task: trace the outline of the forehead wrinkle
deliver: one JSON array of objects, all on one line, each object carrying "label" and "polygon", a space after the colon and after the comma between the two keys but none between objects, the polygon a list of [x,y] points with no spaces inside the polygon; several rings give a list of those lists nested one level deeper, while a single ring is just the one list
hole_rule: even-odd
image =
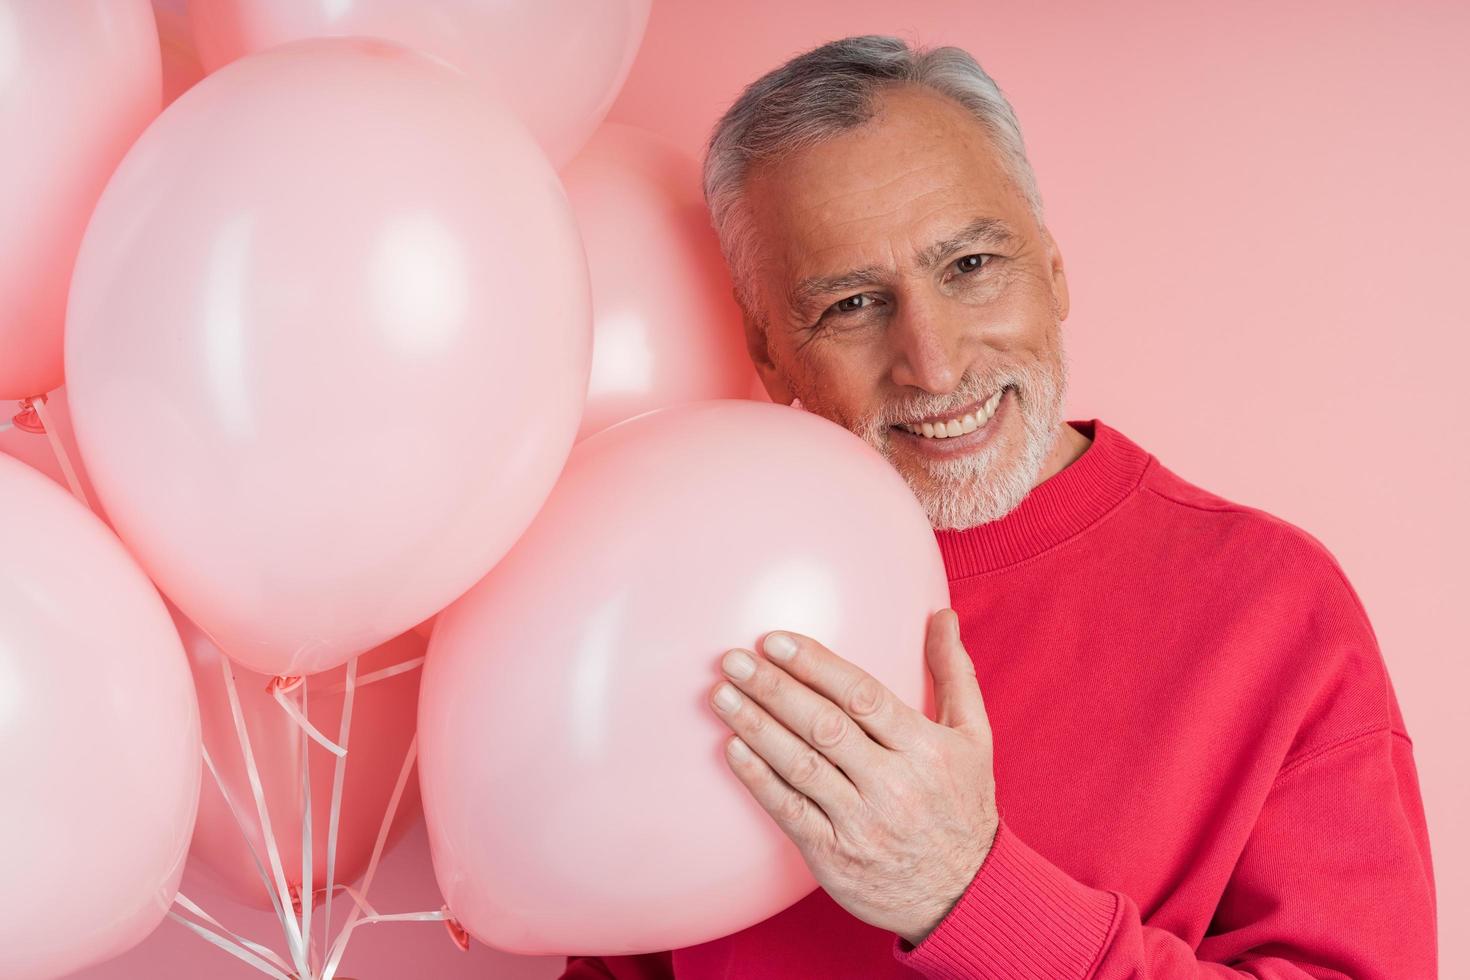
[{"label": "forehead wrinkle", "polygon": [[905,223],[908,228],[919,227],[935,214],[953,210],[956,185],[944,184],[929,189],[900,201],[881,211],[867,211],[842,217],[835,217],[823,223],[827,228],[835,230],[855,225],[861,226],[872,222],[896,217],[920,208],[925,208],[922,214]]},{"label": "forehead wrinkle", "polygon": [[[872,184],[843,190],[814,202],[806,207],[794,209],[794,213],[799,215],[807,212],[820,210],[834,203],[856,195],[869,196],[877,194],[898,183],[925,172],[946,167],[946,163],[936,162],[912,168],[876,184]],[[934,193],[936,189],[915,196],[912,200]],[[847,220],[863,220],[859,218]],[[945,180],[946,185],[951,182]]]},{"label": "forehead wrinkle", "polygon": [[[797,281],[788,293],[793,308],[825,294],[878,283],[895,275],[894,268],[870,264],[859,268],[830,274],[806,276]],[[920,269],[931,267],[946,253],[980,240],[1009,241],[1014,237],[1002,219],[983,217],[972,221],[953,236],[928,245],[913,249],[914,260]],[[952,205],[941,205],[910,221],[910,228],[922,227],[938,216],[952,210]],[[862,248],[869,243],[858,241],[835,243],[815,250],[814,255]]]}]

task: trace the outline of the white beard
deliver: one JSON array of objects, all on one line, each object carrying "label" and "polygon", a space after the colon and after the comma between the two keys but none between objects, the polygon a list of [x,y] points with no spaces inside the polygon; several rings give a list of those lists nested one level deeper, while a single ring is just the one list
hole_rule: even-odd
[{"label": "white beard", "polygon": [[[1065,423],[1061,413],[1068,382],[1068,365],[1058,322],[1053,330],[1052,357],[1023,366],[1014,366],[983,379],[967,372],[954,391],[940,399],[901,406],[902,414],[886,414],[850,422],[825,409],[820,396],[808,389],[794,404],[844,425],[884,456],[903,476],[924,509],[933,528],[961,530],[1000,519],[1020,504],[1035,486]],[[1020,445],[1013,448],[1016,430],[994,436],[985,446],[952,460],[931,460],[893,447],[891,425],[917,415],[939,414],[976,401],[1004,385],[1014,386],[1011,394],[1021,422]]]}]

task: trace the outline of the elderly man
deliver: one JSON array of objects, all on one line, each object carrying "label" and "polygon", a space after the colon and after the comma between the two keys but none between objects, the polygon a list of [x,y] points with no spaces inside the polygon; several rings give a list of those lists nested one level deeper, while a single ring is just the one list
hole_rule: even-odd
[{"label": "elderly man", "polygon": [[749,352],[774,400],[793,401],[856,432],[901,471],[930,516],[948,572],[953,607],[932,618],[925,652],[939,710],[933,721],[812,638],[773,632],[753,651],[730,651],[709,707],[730,726],[729,768],[800,849],[821,887],[792,907],[736,934],[693,947],[638,956],[570,957],[565,977],[795,978],[966,977],[1111,980],[1125,977],[1430,978],[1436,975],[1435,897],[1428,839],[1410,741],[1371,624],[1335,559],[1305,530],[1192,485],[1102,420],[1062,421],[1066,371],[1059,327],[1070,307],[1062,254],[1047,228],[1014,113],[994,83],[963,50],[913,50],[894,38],[856,36],[806,52],[752,84],[716,125],[705,161],[705,192],[745,316]]}]

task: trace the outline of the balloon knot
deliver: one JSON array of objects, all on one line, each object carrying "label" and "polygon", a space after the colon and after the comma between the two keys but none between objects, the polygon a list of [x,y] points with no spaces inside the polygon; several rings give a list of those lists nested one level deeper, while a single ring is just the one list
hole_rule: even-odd
[{"label": "balloon knot", "polygon": [[444,922],[446,928],[453,943],[462,951],[467,952],[470,944],[469,934],[459,922],[449,914],[448,906],[443,906],[442,910],[446,915]]},{"label": "balloon knot", "polygon": [[300,891],[299,886],[291,883],[288,887],[288,891],[292,907],[296,915],[299,917],[302,911]]},{"label": "balloon knot", "polygon": [[15,414],[12,419],[14,427],[22,431],[34,434],[45,434],[45,428],[34,405],[38,401],[42,403],[46,402],[46,397],[42,395],[31,399],[26,399],[19,402],[20,411]]},{"label": "balloon knot", "polygon": [[303,675],[278,675],[270,679],[265,688],[266,693],[273,695],[277,693],[288,693],[301,684],[304,679]]}]

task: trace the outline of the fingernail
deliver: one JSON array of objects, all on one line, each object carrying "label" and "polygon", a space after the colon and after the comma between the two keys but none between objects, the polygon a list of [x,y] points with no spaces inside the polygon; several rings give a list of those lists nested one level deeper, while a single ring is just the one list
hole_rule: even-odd
[{"label": "fingernail", "polygon": [[728,684],[721,684],[717,690],[714,698],[716,705],[725,711],[732,711],[739,706],[740,696],[733,687]]},{"label": "fingernail", "polygon": [[733,738],[727,743],[729,754],[734,758],[743,760],[749,758],[751,753],[748,746],[738,736]]},{"label": "fingernail", "polygon": [[731,650],[723,657],[722,668],[727,675],[737,680],[744,680],[752,676],[756,668],[754,661],[741,650]]},{"label": "fingernail", "polygon": [[763,649],[767,656],[778,661],[787,661],[795,654],[797,647],[796,641],[790,635],[780,632],[768,633],[763,642]]}]

